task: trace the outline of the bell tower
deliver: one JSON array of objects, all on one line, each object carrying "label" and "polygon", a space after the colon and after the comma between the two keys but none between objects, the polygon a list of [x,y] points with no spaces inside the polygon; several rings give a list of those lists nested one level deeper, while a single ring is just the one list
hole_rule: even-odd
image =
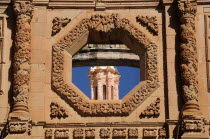
[{"label": "bell tower", "polygon": [[117,70],[117,69],[112,66],[96,66],[90,68],[90,71],[88,75],[90,79],[91,95],[91,99],[94,100],[118,100],[119,98],[119,80],[120,76],[118,71]]}]

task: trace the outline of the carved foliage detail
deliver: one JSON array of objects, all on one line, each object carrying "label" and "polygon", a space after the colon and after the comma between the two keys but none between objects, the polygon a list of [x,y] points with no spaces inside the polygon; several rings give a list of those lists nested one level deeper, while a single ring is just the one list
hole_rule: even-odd
[{"label": "carved foliage detail", "polygon": [[203,128],[203,124],[201,120],[184,120],[183,127],[183,131],[188,132],[201,132],[202,131],[204,127]]},{"label": "carved foliage detail", "polygon": [[160,98],[157,98],[154,103],[151,103],[140,115],[140,117],[156,117],[160,115]]},{"label": "carved foliage detail", "polygon": [[24,103],[28,103],[28,95],[30,87],[29,85],[30,75],[31,54],[31,29],[30,24],[32,16],[33,8],[32,4],[29,2],[17,2],[19,3],[15,3],[14,8],[15,13],[17,17],[16,20],[16,30],[15,43],[14,66],[14,84],[13,88],[14,96],[14,102],[17,103],[19,102]]},{"label": "carved foliage detail", "polygon": [[51,115],[50,113],[51,118],[58,118],[59,119],[64,118],[64,120],[67,116],[68,118],[68,114],[66,110],[56,102],[52,102],[50,106],[51,110]]},{"label": "carved foliage detail", "polygon": [[147,29],[155,35],[158,35],[158,30],[157,17],[155,16],[138,16],[136,17],[137,21],[138,22],[139,22],[143,25],[147,27]]},{"label": "carved foliage detail", "polygon": [[56,129],[54,133],[54,138],[57,139],[68,139],[69,137],[69,130],[67,129]]},{"label": "carved foliage detail", "polygon": [[[66,99],[80,114],[87,115],[127,115],[148,97],[158,86],[158,81],[157,50],[157,46],[153,43],[140,31],[132,25],[130,21],[124,18],[122,20],[117,14],[105,15],[98,15],[96,14],[91,16],[91,18],[85,18],[73,29],[56,44],[53,47],[53,60],[52,81],[52,85],[56,90],[56,92]],[[106,32],[110,31],[115,28],[121,29],[127,32],[131,36],[135,38],[139,43],[143,45],[146,51],[147,57],[147,81],[143,84],[140,89],[136,92],[128,99],[122,103],[105,103],[103,102],[95,104],[95,103],[84,100],[80,95],[72,90],[64,81],[64,55],[63,57],[64,50],[71,46],[74,41],[79,38],[90,29],[100,30],[101,31]]]},{"label": "carved foliage detail", "polygon": [[143,133],[144,137],[157,137],[157,129],[143,129]]},{"label": "carved foliage detail", "polygon": [[59,31],[60,33],[60,30],[68,24],[71,20],[72,19],[67,18],[63,18],[55,17],[52,22],[53,23],[52,30],[52,36],[56,35]]},{"label": "carved foliage detail", "polygon": [[187,1],[178,1],[178,6],[180,17],[180,23],[181,21],[180,30],[180,34],[181,42],[180,46],[181,66],[181,72],[182,86],[185,102],[191,101],[198,101],[198,76],[197,78],[198,71],[198,67],[197,50],[196,46],[195,27],[195,19],[197,8],[197,3],[194,1],[185,0]]},{"label": "carved foliage detail", "polygon": [[101,128],[100,131],[100,136],[102,139],[109,138],[110,138],[111,132],[109,128],[105,129],[106,128]]},{"label": "carved foliage detail", "polygon": [[113,129],[113,133],[112,133],[114,138],[126,138],[127,134],[126,133],[126,128],[115,128]]}]

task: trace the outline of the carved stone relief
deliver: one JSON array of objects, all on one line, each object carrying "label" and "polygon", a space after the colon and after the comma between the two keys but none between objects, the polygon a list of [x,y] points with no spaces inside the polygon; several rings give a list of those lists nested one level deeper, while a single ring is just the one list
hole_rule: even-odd
[{"label": "carved stone relief", "polygon": [[112,134],[113,138],[126,138],[127,137],[126,128],[114,128]]},{"label": "carved stone relief", "polygon": [[86,138],[90,139],[95,138],[95,129],[90,129],[92,128],[88,129],[85,129],[85,138]]},{"label": "carved stone relief", "polygon": [[100,131],[100,135],[101,139],[105,139],[110,138],[111,134],[111,132],[109,128],[101,128]]},{"label": "carved stone relief", "polygon": [[46,129],[45,132],[45,139],[52,139],[53,137],[53,130],[51,129]]},{"label": "carved stone relief", "polygon": [[[148,39],[141,31],[136,28],[132,24],[129,20],[125,18],[121,19],[117,14],[109,14],[103,15],[95,14],[90,17],[92,18],[87,18],[83,19],[80,23],[58,42],[53,46],[53,60],[52,81],[52,85],[53,89],[71,105],[79,114],[84,115],[104,115],[102,116],[109,115],[128,115],[132,111],[148,97],[155,90],[159,87],[158,82],[157,50],[157,46]],[[141,86],[138,91],[130,95],[129,99],[122,100],[123,103],[119,103],[115,102],[111,103],[102,102],[97,104],[83,99],[78,93],[73,90],[65,83],[64,78],[64,58],[63,54],[66,48],[71,47],[72,43],[90,29],[99,30],[105,32],[110,31],[115,28],[125,30],[128,34],[136,39],[139,43],[143,45],[147,55],[147,60],[146,64],[147,70],[147,79]]]},{"label": "carved stone relief", "polygon": [[183,126],[183,130],[186,132],[202,132],[200,131],[204,130],[204,125],[201,120],[184,120]]},{"label": "carved stone relief", "polygon": [[56,129],[54,133],[54,138],[57,139],[68,139],[69,137],[69,130],[67,129]]},{"label": "carved stone relief", "polygon": [[26,132],[27,132],[29,135],[31,131],[30,128],[31,130],[31,125],[25,122],[10,122],[8,126],[8,132],[12,134],[22,134]]},{"label": "carved stone relief", "polygon": [[73,137],[76,139],[83,139],[84,135],[84,130],[80,128],[76,129],[74,129],[73,133]]},{"label": "carved stone relief", "polygon": [[52,30],[52,36],[56,35],[59,31],[60,33],[60,30],[68,24],[71,20],[72,19],[67,18],[63,18],[55,17],[52,22],[53,23]]},{"label": "carved stone relief", "polygon": [[146,137],[156,138],[157,136],[157,129],[153,129],[149,128],[147,129],[143,129],[143,136]]},{"label": "carved stone relief", "polygon": [[158,35],[158,30],[157,17],[155,16],[138,16],[136,17],[137,21],[137,22],[141,23],[143,26],[147,26],[146,27],[149,31],[155,35]]},{"label": "carved stone relief", "polygon": [[68,112],[61,106],[59,106],[61,105],[56,102],[51,102],[50,109],[51,107],[51,112],[50,116],[52,119],[55,118],[62,119],[60,118],[66,119],[64,118],[68,117]]},{"label": "carved stone relief", "polygon": [[166,129],[164,128],[160,128],[158,131],[159,138],[162,139],[166,139]]},{"label": "carved stone relief", "polygon": [[136,128],[129,128],[128,131],[128,137],[133,139],[137,139],[138,137],[138,129]]},{"label": "carved stone relief", "polygon": [[158,98],[154,101],[156,102],[151,103],[142,113],[141,111],[140,117],[158,117],[160,114],[160,98]]}]

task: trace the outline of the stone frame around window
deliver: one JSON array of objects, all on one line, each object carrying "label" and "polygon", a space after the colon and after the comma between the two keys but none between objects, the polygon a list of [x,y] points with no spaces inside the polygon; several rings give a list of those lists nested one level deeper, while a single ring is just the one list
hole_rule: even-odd
[{"label": "stone frame around window", "polygon": [[[52,89],[82,116],[127,116],[134,110],[144,101],[159,87],[158,78],[158,61],[157,56],[158,46],[149,39],[138,27],[134,26],[131,21],[125,18],[121,18],[119,14],[115,14],[89,14],[73,27],[63,38],[59,40],[53,45],[52,82]],[[143,50],[146,56],[146,60],[145,64],[146,68],[146,80],[142,81],[135,87],[121,100],[114,101],[110,100],[103,101],[91,100],[71,82],[71,75],[64,69],[72,69],[72,60],[72,56],[77,52],[87,43],[90,29],[91,30],[106,32],[110,32],[116,30],[120,32],[120,34],[124,35],[121,41],[125,44],[131,49],[138,52],[139,49]],[[135,45],[129,43],[129,39],[135,40]]]}]

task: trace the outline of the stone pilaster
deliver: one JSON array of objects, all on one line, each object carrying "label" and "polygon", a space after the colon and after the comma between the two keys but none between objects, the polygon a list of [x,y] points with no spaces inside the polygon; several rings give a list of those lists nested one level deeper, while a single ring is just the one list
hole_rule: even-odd
[{"label": "stone pilaster", "polygon": [[180,47],[180,52],[181,64],[180,62],[182,84],[182,88],[184,103],[182,115],[182,124],[183,134],[182,138],[194,138],[198,133],[202,134],[204,133],[203,126],[204,124],[202,115],[199,108],[198,99],[199,90],[198,89],[198,58],[197,53],[196,38],[195,19],[197,11],[197,1],[195,0],[178,0],[178,8],[180,16],[180,42],[181,40]]},{"label": "stone pilaster", "polygon": [[31,25],[30,25],[32,17],[33,9],[33,5],[28,1],[22,1],[20,2],[15,2],[14,6],[14,10],[16,17],[16,31],[14,43],[14,52],[13,77],[14,81],[13,86],[13,95],[14,103],[12,111],[9,116],[9,125],[8,130],[9,134],[17,134],[17,136],[24,135],[24,137],[22,136],[19,138],[24,138],[30,134],[30,127],[29,120],[30,122],[28,106],[28,101],[30,89],[30,82],[31,60]]}]

